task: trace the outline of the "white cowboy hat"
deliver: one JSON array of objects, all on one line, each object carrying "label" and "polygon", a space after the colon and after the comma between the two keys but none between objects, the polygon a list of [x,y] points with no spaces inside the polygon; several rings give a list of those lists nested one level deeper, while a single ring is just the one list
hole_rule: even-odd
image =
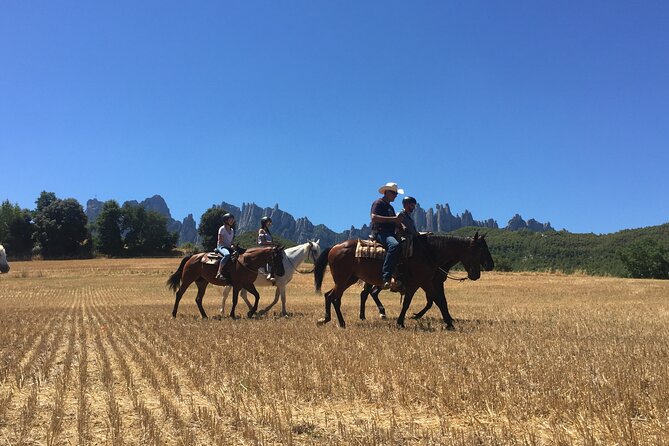
[{"label": "white cowboy hat", "polygon": [[399,194],[404,194],[404,190],[403,189],[399,189],[397,184],[395,183],[390,182],[380,188],[379,189],[379,193],[384,194],[387,190],[391,190]]}]

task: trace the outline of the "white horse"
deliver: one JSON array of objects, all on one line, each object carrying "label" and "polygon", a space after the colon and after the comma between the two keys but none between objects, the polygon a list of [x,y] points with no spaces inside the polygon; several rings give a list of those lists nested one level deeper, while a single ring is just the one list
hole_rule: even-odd
[{"label": "white horse", "polygon": [[[285,273],[283,276],[275,278],[275,283],[276,289],[274,301],[265,308],[258,312],[259,316],[266,313],[278,302],[280,296],[282,304],[281,316],[285,316],[288,314],[286,310],[286,286],[292,279],[293,275],[297,269],[303,262],[309,258],[314,264],[322,251],[318,241],[311,241],[284,250],[283,263]],[[266,277],[266,272],[260,271],[254,283],[257,286],[274,286]],[[228,286],[223,287],[221,309],[221,314],[225,314],[225,304],[232,287]],[[251,309],[251,305],[246,296],[246,291],[242,290],[240,295]]]},{"label": "white horse", "polygon": [[0,246],[0,273],[7,273],[10,269],[9,263],[8,263],[5,249],[1,244]]}]

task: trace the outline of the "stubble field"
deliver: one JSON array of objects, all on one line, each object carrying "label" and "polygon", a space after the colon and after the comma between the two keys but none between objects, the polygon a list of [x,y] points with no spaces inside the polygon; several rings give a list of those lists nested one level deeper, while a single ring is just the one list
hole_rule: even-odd
[{"label": "stubble field", "polygon": [[[484,273],[479,282],[447,282],[446,293],[457,330],[445,332],[435,306],[422,322],[408,320],[406,330],[394,328],[400,300],[396,294],[381,294],[390,318],[382,321],[369,301],[366,321],[358,321],[358,286],[346,292],[342,306],[348,325],[343,331],[334,324],[318,328],[314,322],[323,314],[323,298],[314,294],[312,275],[297,275],[288,288],[288,318],[279,318],[277,306],[263,319],[200,318],[194,302],[195,286],[183,297],[176,320],[170,316],[175,297],[163,286],[169,273],[178,267],[178,259],[13,262],[10,274],[0,276],[0,444],[459,444],[669,444],[669,281],[633,280],[540,274]],[[220,290],[210,286],[204,301],[209,316],[219,316]],[[261,308],[271,300],[273,289],[262,288]],[[425,301],[419,292],[410,310],[417,311]],[[241,300],[237,315],[245,315],[246,307]]]}]

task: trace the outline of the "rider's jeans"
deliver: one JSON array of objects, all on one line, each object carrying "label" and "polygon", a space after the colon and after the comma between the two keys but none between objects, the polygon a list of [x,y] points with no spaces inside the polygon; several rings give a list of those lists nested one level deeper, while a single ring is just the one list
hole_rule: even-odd
[{"label": "rider's jeans", "polygon": [[397,261],[397,257],[399,253],[399,243],[394,233],[389,233],[379,232],[376,237],[379,242],[382,243],[387,250],[382,269],[383,282],[390,281]]},{"label": "rider's jeans", "polygon": [[218,246],[216,249],[217,252],[223,256],[220,263],[219,270],[220,271],[221,271],[223,267],[227,262],[230,257],[230,249],[223,246]]}]

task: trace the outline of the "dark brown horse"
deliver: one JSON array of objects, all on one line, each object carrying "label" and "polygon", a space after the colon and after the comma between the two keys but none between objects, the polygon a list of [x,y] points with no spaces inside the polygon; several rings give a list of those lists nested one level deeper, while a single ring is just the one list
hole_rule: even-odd
[{"label": "dark brown horse", "polygon": [[[403,259],[405,271],[405,295],[402,309],[397,321],[398,326],[404,326],[404,319],[414,294],[420,287],[431,297],[440,309],[447,328],[453,329],[453,321],[449,313],[442,287],[443,280],[439,277],[435,278],[438,268],[443,265],[454,265],[459,262],[463,264],[470,280],[477,280],[480,276],[481,268],[487,272],[494,268],[494,263],[485,240],[477,234],[471,238],[449,236],[427,235],[416,238],[414,244],[414,252],[412,257]],[[373,285],[379,286],[383,283],[381,275],[382,260],[355,257],[356,240],[348,240],[324,251],[319,258],[314,269],[316,290],[320,291],[326,266],[329,265],[335,286],[325,294],[325,316],[317,322],[323,325],[331,320],[331,307],[334,306],[340,327],[345,327],[345,322],[340,310],[341,298],[346,289],[360,280]]]},{"label": "dark brown horse", "polygon": [[[382,289],[380,287],[365,283],[360,294],[360,310],[359,317],[362,321],[366,319],[366,302],[369,296],[373,298],[380,316],[384,320],[386,316],[385,308],[380,300],[379,295]],[[439,267],[434,276],[434,291],[439,292],[440,287],[443,294],[445,300],[445,291],[442,285],[449,277],[449,270],[455,265],[447,264]],[[417,313],[414,314],[411,318],[416,320],[422,318],[427,311],[432,307],[434,301],[433,296],[426,295],[426,304],[424,308]],[[466,280],[467,277],[453,279],[458,281]],[[447,318],[452,320],[447,308]]]},{"label": "dark brown horse", "polygon": [[231,284],[216,278],[219,263],[213,264],[202,263],[202,259],[207,253],[201,253],[184,257],[177,271],[170,276],[167,281],[167,286],[175,292],[176,296],[172,316],[176,317],[178,306],[181,298],[188,287],[195,281],[198,288],[198,292],[195,300],[202,317],[208,318],[202,305],[202,300],[209,283],[220,286],[233,285],[233,299],[230,317],[234,319],[239,293],[243,288],[255,296],[255,303],[248,313],[249,318],[258,310],[259,294],[253,283],[258,275],[258,269],[269,263],[277,276],[283,276],[284,272],[283,259],[283,248],[279,246],[268,246],[248,249],[234,261],[230,260],[231,264],[225,267],[230,269]]}]

